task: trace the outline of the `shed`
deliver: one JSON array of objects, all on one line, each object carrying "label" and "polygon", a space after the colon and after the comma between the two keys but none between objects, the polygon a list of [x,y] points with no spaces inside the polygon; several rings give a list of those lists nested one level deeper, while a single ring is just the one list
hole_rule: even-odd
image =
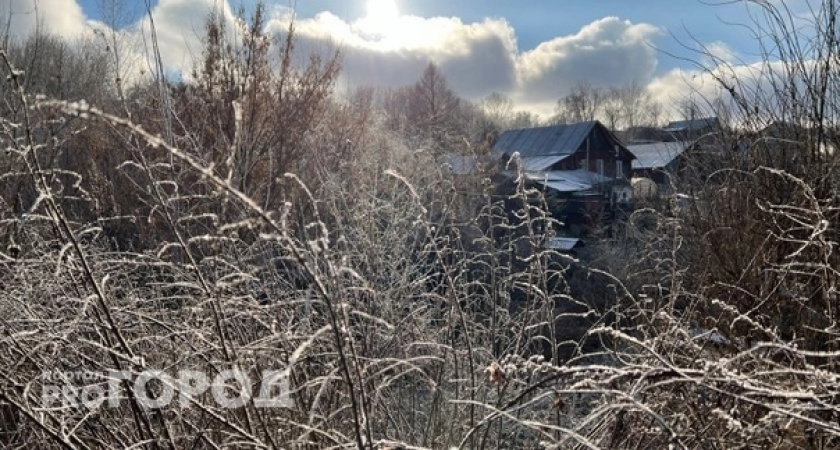
[{"label": "shed", "polygon": [[670,176],[674,175],[679,171],[681,158],[684,154],[694,144],[686,141],[662,142],[629,145],[628,149],[638,157],[632,164],[632,178],[645,178],[654,181],[662,191],[667,191],[671,186]]}]

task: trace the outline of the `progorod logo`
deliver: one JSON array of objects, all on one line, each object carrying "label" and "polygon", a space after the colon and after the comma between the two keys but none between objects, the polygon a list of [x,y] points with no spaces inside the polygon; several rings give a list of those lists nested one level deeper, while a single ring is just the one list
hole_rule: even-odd
[{"label": "progorod logo", "polygon": [[234,368],[210,374],[201,371],[183,370],[173,376],[163,371],[149,370],[139,372],[117,371],[49,371],[42,374],[41,406],[45,408],[80,408],[95,409],[104,406],[117,408],[123,400],[132,397],[144,408],[157,409],[171,406],[175,401],[180,408],[188,408],[201,401],[206,401],[208,390],[215,406],[228,409],[240,408],[252,403],[257,408],[293,408],[293,403],[289,395],[288,370],[264,370],[258,379],[249,377],[248,372],[239,368]]}]

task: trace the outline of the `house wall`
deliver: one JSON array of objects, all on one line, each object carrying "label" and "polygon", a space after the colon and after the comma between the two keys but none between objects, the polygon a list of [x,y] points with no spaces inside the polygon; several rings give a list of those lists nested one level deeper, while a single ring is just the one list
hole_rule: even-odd
[{"label": "house wall", "polygon": [[[617,178],[617,169],[616,160],[622,161],[622,177],[629,179],[632,167],[630,154],[626,150],[621,150],[618,157],[616,157],[615,143],[610,139],[600,130],[596,128],[590,135],[589,139],[582,144],[575,154],[551,167],[550,170],[575,170],[584,168],[592,172],[599,173],[599,160],[603,161],[603,174],[608,177]],[[586,163],[588,157],[589,164]]]}]

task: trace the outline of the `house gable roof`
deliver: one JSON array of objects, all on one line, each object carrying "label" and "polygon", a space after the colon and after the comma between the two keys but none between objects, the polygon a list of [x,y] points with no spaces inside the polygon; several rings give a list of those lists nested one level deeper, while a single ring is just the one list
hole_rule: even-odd
[{"label": "house gable roof", "polygon": [[550,167],[566,158],[569,155],[556,155],[553,156],[520,157],[520,167],[525,171],[541,171],[548,170]]},{"label": "house gable roof", "polygon": [[551,156],[561,156],[566,157],[572,155],[581,147],[596,125],[600,125],[596,120],[586,122],[506,131],[500,135],[494,147],[494,151],[499,154],[506,154],[511,155],[517,151],[523,158]]},{"label": "house gable roof", "polygon": [[665,167],[682,154],[690,146],[690,142],[658,142],[633,145],[628,145],[628,150],[632,152],[638,158],[632,162],[632,169],[653,169]]}]

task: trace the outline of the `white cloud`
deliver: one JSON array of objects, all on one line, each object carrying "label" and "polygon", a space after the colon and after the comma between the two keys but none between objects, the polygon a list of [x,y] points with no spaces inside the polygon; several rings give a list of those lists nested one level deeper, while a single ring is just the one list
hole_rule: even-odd
[{"label": "white cloud", "polygon": [[650,41],[663,34],[658,28],[647,24],[636,24],[614,17],[606,17],[585,26],[575,35],[558,37],[522,54],[518,59],[518,79],[517,100],[532,107],[544,110],[549,98],[551,106],[574,85],[585,80],[594,87],[602,87],[622,85],[632,82],[647,83],[654,74],[657,66],[657,54]]},{"label": "white cloud", "polygon": [[[542,114],[549,114],[555,102],[580,80],[585,79],[597,87],[649,81],[656,70],[657,56],[649,41],[663,34],[655,26],[644,24],[636,24],[613,17],[604,18],[584,27],[575,35],[556,38],[524,53],[518,51],[515,29],[503,19],[486,19],[480,22],[466,23],[457,18],[403,16],[393,17],[387,25],[364,19],[350,23],[326,11],[310,19],[297,19],[296,28],[303,50],[317,50],[328,46],[341,48],[344,58],[343,82],[348,85],[371,84],[383,86],[398,86],[415,83],[427,62],[432,61],[441,67],[452,87],[462,95],[478,100],[496,91],[509,95],[522,105]],[[282,14],[270,23],[269,30],[275,33],[283,33],[290,15]]]},{"label": "white cloud", "polygon": [[[225,19],[228,33],[234,32],[234,15],[228,3],[215,0],[159,0],[158,4],[152,9],[152,17],[162,59],[167,69],[179,72],[187,79],[195,63],[201,55],[203,38],[208,17],[212,13],[221,14]],[[146,15],[138,25],[150,49],[152,23]]]},{"label": "white cloud", "polygon": [[[143,58],[142,43],[139,39],[139,33],[131,29],[119,30],[114,34],[112,29],[102,22],[88,19],[76,0],[0,0],[0,25],[0,36],[8,36],[15,41],[23,41],[37,32],[63,38],[72,45],[93,50],[106,52],[113,58],[118,55],[121,67],[119,77],[128,84],[139,80],[145,64],[141,64]],[[115,34],[116,42],[111,39]]]},{"label": "white cloud", "polygon": [[[515,87],[515,70],[516,42],[514,29],[504,20],[487,19],[476,23],[464,23],[460,19],[443,17],[427,18],[406,15],[395,17],[387,24],[364,19],[353,22],[347,22],[331,13],[325,12],[308,19],[298,18],[295,25],[299,48],[304,52],[340,48],[343,56],[342,82],[352,85],[368,84],[383,86],[399,86],[414,83],[430,60],[441,67],[453,88],[463,95],[477,98],[495,91],[509,91]],[[269,32],[276,35],[285,33],[290,15],[278,14],[268,25]]]},{"label": "white cloud", "polygon": [[77,37],[85,33],[88,29],[88,24],[82,9],[75,0],[2,0],[0,4],[0,18],[7,19],[3,21],[1,35],[8,35],[15,39],[21,39],[32,34],[38,29],[43,32],[66,37]]},{"label": "white cloud", "polygon": [[[666,107],[666,113],[673,117],[683,117],[685,103],[694,103],[701,108],[700,114],[713,115],[716,106],[729,106],[732,123],[756,122],[778,120],[791,120],[814,105],[820,99],[803,93],[810,92],[805,83],[812,83],[819,70],[819,61],[805,60],[792,65],[775,60],[744,64],[721,64],[708,71],[674,69],[654,79],[647,87],[654,97]],[[834,87],[829,87],[826,96],[831,99],[839,94]],[[791,97],[792,92],[799,93],[798,97]]]},{"label": "white cloud", "polygon": [[708,67],[713,67],[719,64],[738,64],[739,58],[735,51],[728,45],[723,42],[717,41],[703,45],[700,51],[701,62]]}]

